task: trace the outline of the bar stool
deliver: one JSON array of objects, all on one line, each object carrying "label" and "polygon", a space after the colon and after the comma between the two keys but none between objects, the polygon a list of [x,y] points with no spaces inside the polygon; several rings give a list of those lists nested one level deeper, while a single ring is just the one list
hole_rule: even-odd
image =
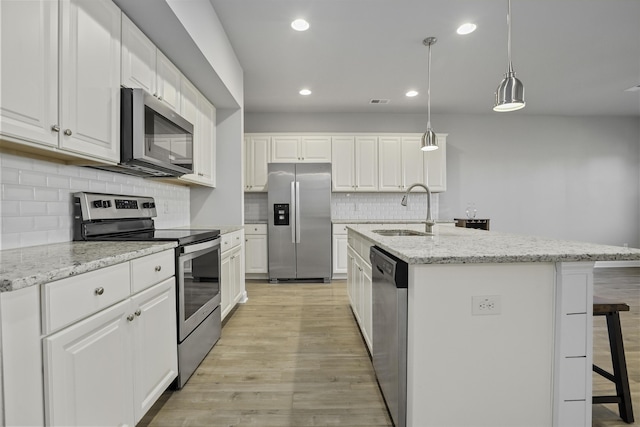
[{"label": "bar stool", "polygon": [[593,396],[592,400],[593,404],[600,403],[618,403],[620,417],[627,423],[633,423],[634,419],[626,364],[619,313],[622,311],[629,311],[629,307],[626,303],[618,302],[594,296],[593,301],[593,316],[606,316],[607,325],[613,370],[612,374],[593,364],[593,371],[597,373],[615,384],[616,388],[616,396]]}]

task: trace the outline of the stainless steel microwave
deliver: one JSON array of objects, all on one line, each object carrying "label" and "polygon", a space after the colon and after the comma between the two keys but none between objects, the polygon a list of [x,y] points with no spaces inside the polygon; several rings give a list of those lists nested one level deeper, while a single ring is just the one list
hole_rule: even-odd
[{"label": "stainless steel microwave", "polygon": [[191,123],[160,101],[142,89],[132,88],[121,88],[121,94],[120,163],[116,166],[99,165],[94,167],[127,174],[149,177],[174,177],[193,173],[193,139],[194,127]]}]

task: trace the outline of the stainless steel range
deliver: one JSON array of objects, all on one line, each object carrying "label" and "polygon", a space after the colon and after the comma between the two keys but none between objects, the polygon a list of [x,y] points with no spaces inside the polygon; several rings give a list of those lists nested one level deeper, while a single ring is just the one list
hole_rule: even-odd
[{"label": "stainless steel range", "polygon": [[147,197],[81,192],[74,194],[74,240],[99,241],[175,241],[178,245],[175,250],[176,258],[176,274],[178,337],[178,358],[179,372],[175,386],[181,389],[220,337],[221,332],[220,285],[220,230],[176,229],[156,229],[153,220],[157,215],[154,198]]}]

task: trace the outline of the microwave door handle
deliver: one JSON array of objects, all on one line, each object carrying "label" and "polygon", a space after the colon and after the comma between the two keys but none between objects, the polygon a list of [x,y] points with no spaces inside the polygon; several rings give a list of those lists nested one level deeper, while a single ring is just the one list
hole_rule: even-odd
[{"label": "microwave door handle", "polygon": [[[290,188],[290,204],[291,202],[290,211],[290,219],[295,210],[297,205],[295,195],[296,197],[295,188],[295,182],[292,180]],[[291,239],[292,243],[296,243],[296,229],[295,216],[293,221],[289,221],[291,228]]]}]

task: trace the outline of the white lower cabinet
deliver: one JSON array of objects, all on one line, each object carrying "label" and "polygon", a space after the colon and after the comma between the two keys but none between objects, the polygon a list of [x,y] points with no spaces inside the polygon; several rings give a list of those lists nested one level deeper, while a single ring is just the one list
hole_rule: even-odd
[{"label": "white lower cabinet", "polygon": [[333,278],[344,278],[347,274],[348,270],[347,247],[347,230],[345,224],[333,224],[333,234],[332,238]]},{"label": "white lower cabinet", "polygon": [[371,265],[368,261],[368,256],[363,256],[365,252],[369,252],[369,245],[355,237],[351,237],[351,241],[353,241],[356,248],[350,245],[347,248],[347,260],[348,266],[347,289],[351,306],[361,332],[370,352],[373,352],[372,345],[372,272]]},{"label": "white lower cabinet", "polygon": [[244,281],[243,258],[243,231],[239,230],[222,236],[221,268],[220,280],[221,282],[220,290],[221,294],[221,316],[223,320],[230,313],[237,303],[244,299]]},{"label": "white lower cabinet", "polygon": [[245,274],[267,275],[268,271],[268,251],[267,228],[266,224],[245,225]]},{"label": "white lower cabinet", "polygon": [[175,279],[171,277],[163,282],[48,337],[43,340],[45,387],[45,405],[46,421],[48,425],[107,425],[134,426],[142,417],[177,375],[176,323],[175,318]]}]

